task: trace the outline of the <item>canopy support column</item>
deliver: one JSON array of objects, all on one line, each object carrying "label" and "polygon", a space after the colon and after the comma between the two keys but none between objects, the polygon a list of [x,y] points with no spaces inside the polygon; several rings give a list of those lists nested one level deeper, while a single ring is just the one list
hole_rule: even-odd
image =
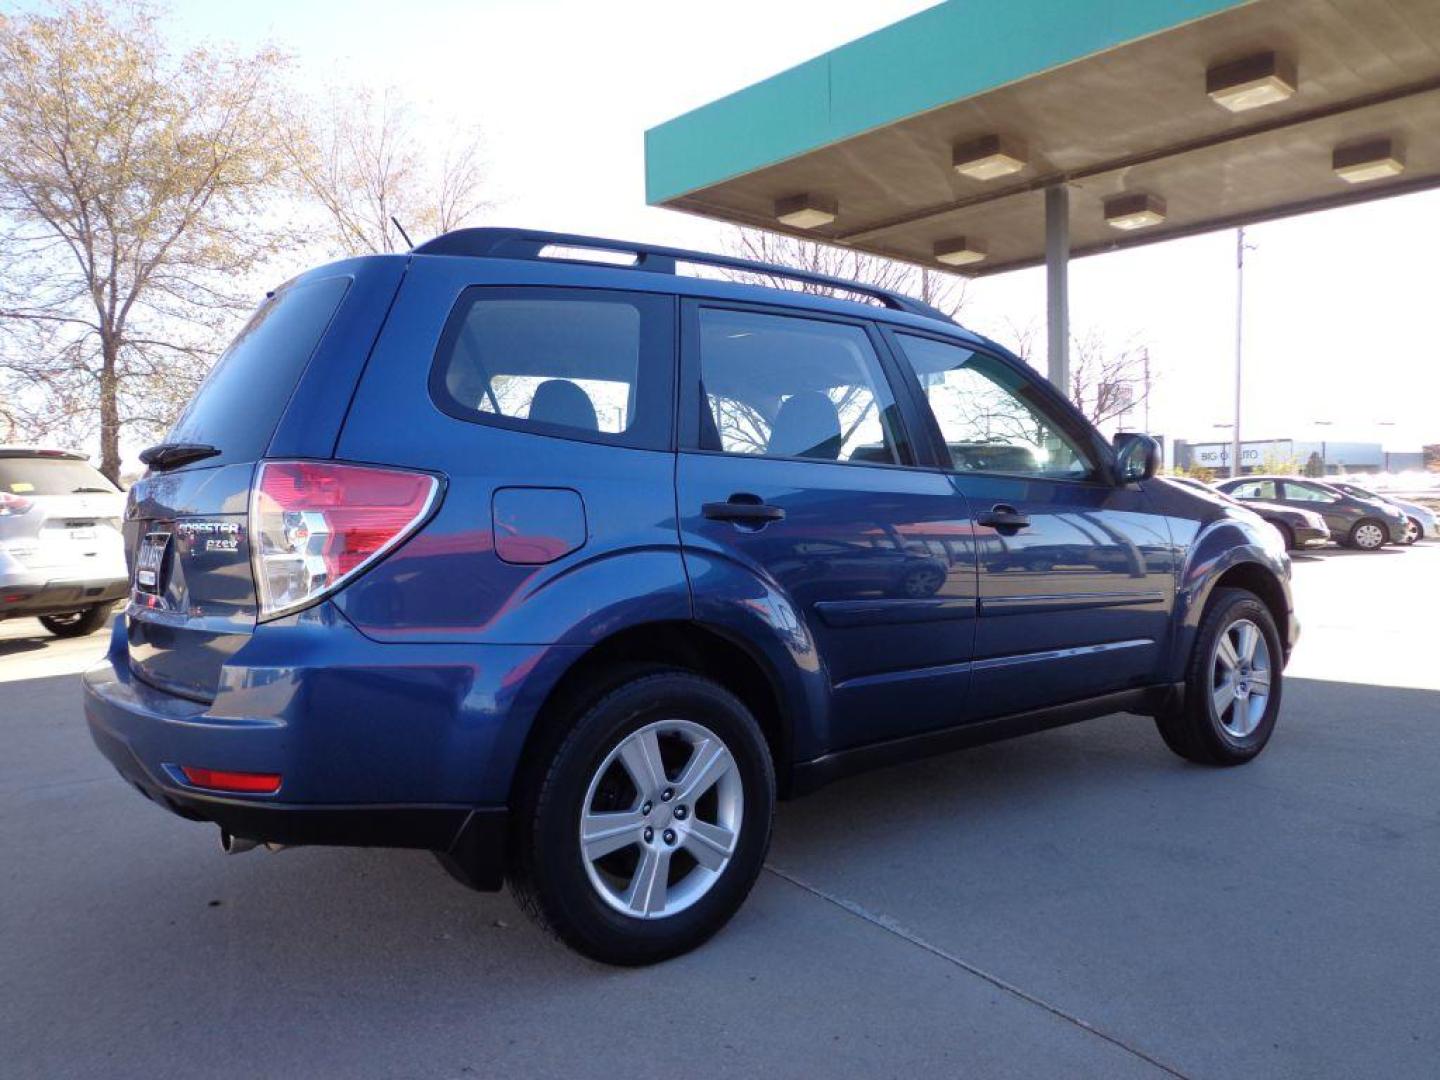
[{"label": "canopy support column", "polygon": [[1070,253],[1068,188],[1061,184],[1045,189],[1046,262],[1048,348],[1047,355],[1049,380],[1065,395],[1069,397],[1069,336],[1068,268]]}]

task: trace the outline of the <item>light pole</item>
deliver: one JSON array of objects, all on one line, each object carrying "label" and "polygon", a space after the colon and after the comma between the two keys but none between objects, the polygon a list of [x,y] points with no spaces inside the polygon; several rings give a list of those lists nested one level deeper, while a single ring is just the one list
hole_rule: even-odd
[{"label": "light pole", "polygon": [[[1238,468],[1238,458],[1233,457],[1229,463],[1230,476],[1233,477],[1241,475]],[[1230,429],[1236,426],[1232,423],[1222,423],[1216,422],[1212,426],[1217,429]],[[1222,449],[1222,466],[1226,464],[1224,460],[1224,453]],[[1232,443],[1231,451],[1235,453],[1235,445],[1237,444]]]},{"label": "light pole", "polygon": [[1245,240],[1245,228],[1237,229],[1236,258],[1237,273],[1236,312],[1234,415],[1232,441],[1231,477],[1241,476],[1241,427],[1244,285],[1244,260],[1247,247]]},{"label": "light pole", "polygon": [[[1322,478],[1328,475],[1328,433],[1322,433],[1322,448],[1321,452],[1322,462]],[[1311,422],[1316,426],[1326,428],[1333,426],[1334,421],[1328,420],[1315,420]]]}]

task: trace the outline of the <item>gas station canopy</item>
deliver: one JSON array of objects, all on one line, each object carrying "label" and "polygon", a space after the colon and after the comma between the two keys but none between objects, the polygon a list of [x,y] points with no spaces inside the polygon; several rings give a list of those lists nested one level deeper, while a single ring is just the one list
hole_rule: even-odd
[{"label": "gas station canopy", "polygon": [[926,11],[656,127],[646,133],[647,201],[734,224],[760,227],[971,274],[987,274],[1046,262],[1048,240],[1052,270],[1069,258],[1440,185],[1440,2],[1432,0],[954,0]]}]

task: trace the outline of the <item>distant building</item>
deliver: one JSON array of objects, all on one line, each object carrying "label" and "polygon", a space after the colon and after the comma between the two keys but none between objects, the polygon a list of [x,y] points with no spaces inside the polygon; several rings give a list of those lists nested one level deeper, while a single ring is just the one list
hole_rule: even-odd
[{"label": "distant building", "polygon": [[[1387,452],[1381,443],[1315,440],[1271,439],[1242,442],[1241,450],[1241,471],[1246,474],[1293,467],[1296,471],[1328,475],[1341,473],[1396,472],[1422,468],[1422,452]],[[1230,470],[1231,442],[1192,443],[1177,439],[1174,446],[1174,463],[1187,469],[1202,468],[1225,474]]]}]

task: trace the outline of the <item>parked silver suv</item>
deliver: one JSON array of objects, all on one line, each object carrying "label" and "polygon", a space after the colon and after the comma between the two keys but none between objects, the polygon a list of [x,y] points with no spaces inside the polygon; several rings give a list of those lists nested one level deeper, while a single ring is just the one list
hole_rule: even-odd
[{"label": "parked silver suv", "polygon": [[66,638],[91,633],[104,624],[114,602],[124,596],[129,585],[121,529],[123,493],[79,454],[58,450],[21,447],[0,447],[0,619],[34,616],[52,633]]}]

